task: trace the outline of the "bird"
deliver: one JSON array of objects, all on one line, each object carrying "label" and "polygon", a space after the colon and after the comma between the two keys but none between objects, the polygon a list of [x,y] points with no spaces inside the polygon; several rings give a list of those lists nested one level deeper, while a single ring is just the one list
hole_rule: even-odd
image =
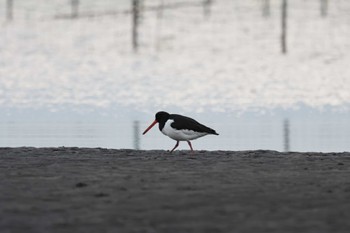
[{"label": "bird", "polygon": [[160,111],[155,114],[155,119],[146,129],[143,133],[144,136],[155,124],[159,123],[159,130],[165,135],[177,141],[174,147],[170,152],[171,154],[179,145],[179,141],[187,141],[188,145],[193,153],[193,148],[190,141],[210,134],[213,135],[219,135],[215,130],[208,127],[204,125],[189,117],[176,114],[170,114],[164,111]]}]

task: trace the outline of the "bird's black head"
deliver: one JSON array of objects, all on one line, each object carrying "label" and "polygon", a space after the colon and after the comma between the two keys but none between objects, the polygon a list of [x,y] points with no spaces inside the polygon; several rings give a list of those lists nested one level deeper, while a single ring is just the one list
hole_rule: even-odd
[{"label": "bird's black head", "polygon": [[164,126],[166,121],[169,119],[170,115],[169,113],[162,111],[156,113],[154,122],[142,133],[145,134],[156,124],[159,123],[159,129],[161,130]]},{"label": "bird's black head", "polygon": [[166,112],[162,111],[158,112],[157,112],[155,116],[156,121],[160,123],[162,122],[166,122],[169,118],[170,114]]}]

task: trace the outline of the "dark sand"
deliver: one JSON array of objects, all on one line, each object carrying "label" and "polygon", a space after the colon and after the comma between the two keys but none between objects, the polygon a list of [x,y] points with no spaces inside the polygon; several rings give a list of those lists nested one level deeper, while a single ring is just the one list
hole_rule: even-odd
[{"label": "dark sand", "polygon": [[199,151],[192,154],[186,151],[178,151],[173,154],[163,151],[145,151],[69,148],[0,148],[0,232],[154,232],[206,232],[210,233],[221,232],[279,232],[316,232],[350,232],[350,153],[281,153],[273,151],[215,151],[211,152]]}]

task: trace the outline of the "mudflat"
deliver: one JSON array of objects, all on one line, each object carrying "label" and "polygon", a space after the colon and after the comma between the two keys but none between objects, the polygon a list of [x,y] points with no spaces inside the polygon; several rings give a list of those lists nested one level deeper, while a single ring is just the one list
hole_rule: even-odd
[{"label": "mudflat", "polygon": [[350,153],[282,153],[274,151],[197,151],[193,153],[186,151],[177,151],[171,154],[166,151],[117,150],[98,148],[0,148],[0,232],[168,232],[180,233],[187,232],[242,232],[319,232],[350,232]]}]

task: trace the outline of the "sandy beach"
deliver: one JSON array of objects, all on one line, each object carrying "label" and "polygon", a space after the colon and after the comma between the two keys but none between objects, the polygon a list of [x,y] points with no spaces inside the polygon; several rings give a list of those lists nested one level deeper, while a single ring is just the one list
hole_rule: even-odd
[{"label": "sandy beach", "polygon": [[350,232],[350,153],[282,153],[274,151],[197,151],[193,153],[186,151],[180,151],[170,154],[166,151],[147,151],[77,148],[0,148],[0,232],[151,232],[206,232],[210,233],[221,232]]}]

